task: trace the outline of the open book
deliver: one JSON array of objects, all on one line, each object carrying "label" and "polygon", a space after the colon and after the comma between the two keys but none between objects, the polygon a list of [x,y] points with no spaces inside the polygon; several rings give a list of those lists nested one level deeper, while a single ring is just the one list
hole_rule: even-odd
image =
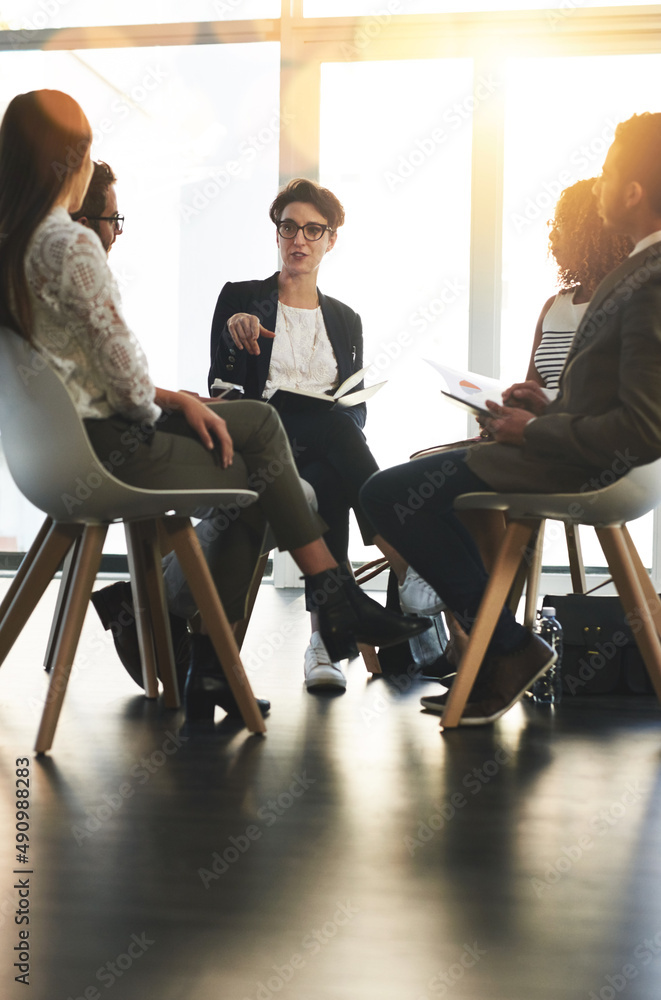
[{"label": "open book", "polygon": [[371,398],[386,382],[382,382],[353,392],[349,391],[362,380],[366,369],[364,368],[354,373],[339,386],[332,394],[322,393],[290,387],[282,387],[277,389],[269,399],[277,409],[304,409],[310,406],[321,406],[328,408],[335,406],[342,408],[352,407]]},{"label": "open book", "polygon": [[476,416],[492,416],[486,405],[487,399],[502,404],[502,393],[504,386],[498,380],[469,371],[460,371],[440,364],[430,359],[425,360],[440,374],[447,386],[447,390],[441,390],[443,395],[452,402],[468,409]]}]

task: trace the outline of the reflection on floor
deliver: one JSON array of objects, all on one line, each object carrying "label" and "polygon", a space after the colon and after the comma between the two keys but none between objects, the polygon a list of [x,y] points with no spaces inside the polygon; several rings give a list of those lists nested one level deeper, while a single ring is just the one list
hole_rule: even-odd
[{"label": "reflection on floor", "polygon": [[[418,698],[435,684],[370,680],[359,660],[350,664],[348,691],[341,697],[310,696],[301,683],[306,624],[301,593],[262,587],[244,657],[256,692],[273,700],[266,738],[252,737],[218,719],[213,733],[187,732],[181,715],[144,700],[118,665],[109,637],[90,613],[52,752],[38,761],[31,753],[46,682],[41,663],[55,594],[51,589],[0,673],[1,798],[0,899],[2,997],[40,1000],[138,1000],[424,1000],[576,1000],[580,998],[659,1000],[661,976],[661,712],[653,698],[571,700],[554,713],[526,703],[489,728],[439,734],[438,720],[420,713]],[[15,834],[16,758],[30,757],[29,865],[20,863]],[[28,880],[29,924],[15,924],[21,885]],[[16,980],[24,952],[28,928],[30,990]]]}]

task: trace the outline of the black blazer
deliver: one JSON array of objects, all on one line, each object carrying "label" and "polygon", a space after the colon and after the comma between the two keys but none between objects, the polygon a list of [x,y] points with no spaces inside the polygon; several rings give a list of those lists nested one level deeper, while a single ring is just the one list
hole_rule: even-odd
[{"label": "black blazer", "polygon": [[[211,328],[211,364],[209,372],[209,389],[216,378],[243,385],[246,398],[261,400],[269,370],[273,340],[265,337],[259,340],[260,354],[255,356],[237,348],[227,328],[227,321],[233,314],[241,312],[255,315],[266,329],[274,330],[278,303],[278,271],[267,279],[226,283],[218,298]],[[359,315],[343,303],[317,291],[326,329],[338,366],[340,384],[363,367],[363,344],[362,325]],[[361,428],[366,419],[366,404],[362,403],[346,410]]]},{"label": "black blazer", "polygon": [[559,394],[542,415],[526,425],[523,448],[490,442],[470,448],[467,460],[469,467],[497,491],[548,492],[579,492],[607,485],[631,467],[649,463],[661,457],[661,240],[627,259],[603,279],[595,291],[574,338],[561,376]]}]

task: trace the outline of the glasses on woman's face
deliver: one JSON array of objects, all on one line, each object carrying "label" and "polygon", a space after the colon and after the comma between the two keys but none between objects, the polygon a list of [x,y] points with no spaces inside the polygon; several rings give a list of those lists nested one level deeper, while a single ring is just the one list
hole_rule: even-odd
[{"label": "glasses on woman's face", "polygon": [[88,221],[106,221],[113,224],[115,231],[118,235],[122,234],[125,219],[124,215],[117,214],[112,216],[93,217],[87,216]]},{"label": "glasses on woman's face", "polygon": [[285,220],[276,224],[277,231],[280,236],[285,239],[294,239],[301,229],[306,240],[311,241],[316,241],[320,240],[326,231],[333,233],[334,231],[331,226],[314,223],[310,223],[300,226],[290,220]]}]

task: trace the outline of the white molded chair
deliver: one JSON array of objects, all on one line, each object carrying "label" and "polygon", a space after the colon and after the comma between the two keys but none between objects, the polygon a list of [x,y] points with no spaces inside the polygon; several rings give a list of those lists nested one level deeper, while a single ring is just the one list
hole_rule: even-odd
[{"label": "white molded chair", "polygon": [[[500,510],[508,513],[508,525],[456,678],[450,691],[441,723],[442,729],[457,726],[500,614],[522,562],[534,564],[536,547],[530,543],[545,518],[561,521],[567,525],[589,525],[594,526],[625,613],[632,613],[642,622],[636,640],[657,696],[661,702],[661,602],[637,552],[626,526],[627,522],[646,514],[661,503],[661,458],[649,464],[635,468],[615,482],[599,490],[572,494],[506,494],[490,492],[464,494],[455,500],[455,510]],[[535,571],[528,576],[528,607],[534,607],[541,561],[537,559]]]},{"label": "white molded chair", "polygon": [[262,734],[266,728],[243,668],[233,635],[189,518],[197,508],[257,500],[258,493],[250,490],[152,490],[131,486],[116,478],[98,459],[63,381],[36,350],[10,329],[0,328],[0,428],[8,467],[21,493],[48,516],[0,608],[0,665],[5,658],[63,559],[73,550],[54,642],[50,685],[35,748],[41,754],[51,746],[109,523],[122,520],[125,526],[146,697],[157,697],[156,662],[162,677],[166,707],[180,707],[161,570],[161,545],[163,541],[175,550],[248,729]]}]

